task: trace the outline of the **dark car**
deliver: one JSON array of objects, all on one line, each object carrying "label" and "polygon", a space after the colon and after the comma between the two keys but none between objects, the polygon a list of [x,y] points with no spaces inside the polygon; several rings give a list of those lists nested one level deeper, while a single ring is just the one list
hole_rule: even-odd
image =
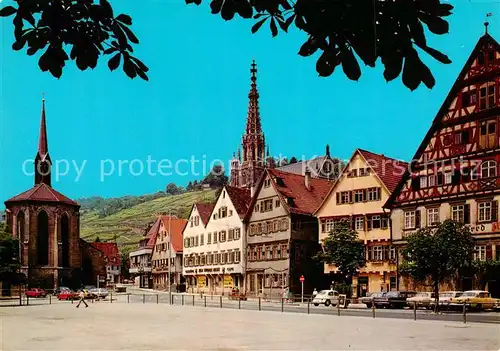
[{"label": "dark car", "polygon": [[417,292],[409,291],[393,291],[384,293],[383,292],[383,296],[379,297],[375,297],[373,300],[374,305],[378,308],[384,307],[387,308],[404,308],[406,305],[406,299],[415,296]]},{"label": "dark car", "polygon": [[378,292],[376,293],[368,293],[367,296],[361,298],[360,301],[362,303],[366,305],[368,307],[366,308],[371,308],[373,305],[373,300],[378,297],[383,297],[384,292]]}]

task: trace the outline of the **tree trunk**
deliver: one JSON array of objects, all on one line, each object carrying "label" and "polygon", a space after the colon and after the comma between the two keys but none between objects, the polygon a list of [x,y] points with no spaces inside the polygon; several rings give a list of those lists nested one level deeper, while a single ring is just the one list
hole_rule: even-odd
[{"label": "tree trunk", "polygon": [[435,307],[434,312],[437,313],[439,309],[439,281],[440,280],[436,279],[434,281],[434,285],[435,303]]}]

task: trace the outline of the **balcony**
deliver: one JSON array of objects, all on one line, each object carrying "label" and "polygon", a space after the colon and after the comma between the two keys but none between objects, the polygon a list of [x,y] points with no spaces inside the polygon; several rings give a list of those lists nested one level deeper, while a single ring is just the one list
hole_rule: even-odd
[{"label": "balcony", "polygon": [[129,253],[129,256],[130,258],[140,256],[147,255],[147,256],[151,255],[152,251],[152,249],[150,248],[140,248],[136,250]]},{"label": "balcony", "polygon": [[152,268],[150,264],[149,263],[147,264],[131,264],[129,269],[129,273],[133,274],[142,273],[150,273],[152,270]]}]

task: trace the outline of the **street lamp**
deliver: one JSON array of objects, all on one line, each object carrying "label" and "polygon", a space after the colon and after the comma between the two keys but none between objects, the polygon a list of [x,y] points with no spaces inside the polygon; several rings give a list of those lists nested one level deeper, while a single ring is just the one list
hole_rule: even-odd
[{"label": "street lamp", "polygon": [[171,254],[171,249],[172,239],[171,226],[172,212],[173,211],[169,210],[169,226],[168,230],[169,234],[168,249],[169,250],[168,255],[168,282],[169,300],[171,304],[172,302],[171,281],[171,259],[172,261]]}]

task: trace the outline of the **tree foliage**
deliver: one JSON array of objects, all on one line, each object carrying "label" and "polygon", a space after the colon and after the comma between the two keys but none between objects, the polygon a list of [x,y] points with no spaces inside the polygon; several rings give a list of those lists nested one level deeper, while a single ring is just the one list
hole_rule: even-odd
[{"label": "tree foliage", "polygon": [[[430,89],[436,84],[430,69],[421,61],[417,49],[426,53],[438,61],[446,64],[452,62],[446,55],[427,45],[425,27],[433,34],[440,35],[448,33],[449,23],[443,18],[451,14],[453,6],[438,0],[411,0],[403,1],[367,0],[209,0],[212,14],[220,15],[224,20],[231,20],[237,15],[242,18],[255,20],[251,30],[254,34],[267,24],[273,37],[293,26],[307,34],[307,39],[300,47],[298,54],[305,57],[320,53],[316,63],[316,70],[321,77],[330,76],[339,65],[348,78],[357,81],[362,74],[360,62],[374,68],[379,58],[384,68],[384,77],[388,82],[402,75],[403,84],[414,91],[422,82]],[[139,40],[128,27],[133,23],[130,16],[122,14],[115,17],[112,7],[107,0],[99,0],[99,4],[91,0],[16,0],[18,8],[7,6],[0,11],[1,16],[14,16],[14,50],[20,50],[28,44],[27,55],[32,55],[42,48],[46,50],[39,60],[40,68],[60,78],[68,56],[66,49],[71,49],[69,58],[75,60],[80,69],[95,68],[100,55],[113,55],[108,62],[109,69],[114,70],[123,62],[123,69],[130,78],[138,76],[147,80],[148,67],[131,55],[133,49],[130,43],[137,44]],[[201,5],[202,0],[185,0],[187,4]],[[23,28],[27,21],[30,27]]]},{"label": "tree foliage", "polygon": [[334,265],[343,276],[347,277],[351,277],[356,274],[359,269],[365,265],[364,250],[363,242],[358,239],[357,232],[353,230],[349,224],[349,222],[344,220],[337,223],[334,228],[324,240],[323,243],[323,251],[317,254],[315,258],[325,263]]},{"label": "tree foliage", "polygon": [[408,276],[419,282],[430,280],[437,300],[439,297],[439,284],[454,275],[459,271],[463,269],[471,266],[473,250],[474,245],[472,235],[469,228],[462,224],[452,220],[447,220],[439,224],[436,229],[428,228],[423,228],[412,234],[407,237],[407,246],[402,250],[403,260],[400,269],[401,274]]},{"label": "tree foliage", "polygon": [[38,65],[43,72],[48,71],[55,77],[60,78],[68,59],[75,60],[77,67],[81,70],[94,69],[97,65],[99,58],[104,55],[111,56],[108,62],[108,66],[111,71],[116,70],[122,62],[122,70],[131,78],[139,77],[147,81],[148,66],[132,55],[133,51],[131,44],[138,44],[139,40],[128,26],[132,25],[131,17],[124,14],[115,15],[112,7],[107,0],[101,0],[97,3],[93,0],[16,0],[17,8],[8,5],[0,10],[0,16],[5,17],[13,16],[14,34],[15,41],[11,47],[17,51],[26,48],[26,53],[31,56],[43,51],[38,60]]},{"label": "tree foliage", "polygon": [[209,174],[205,177],[201,183],[204,184],[210,185],[211,188],[221,188],[228,183],[229,179],[228,178],[225,174],[225,172],[224,168],[220,165],[214,165],[212,169]]},{"label": "tree foliage", "polygon": [[5,281],[14,284],[20,283],[22,279],[18,271],[21,266],[19,260],[19,241],[15,239],[8,233],[6,228],[5,223],[0,223],[0,281]]}]

